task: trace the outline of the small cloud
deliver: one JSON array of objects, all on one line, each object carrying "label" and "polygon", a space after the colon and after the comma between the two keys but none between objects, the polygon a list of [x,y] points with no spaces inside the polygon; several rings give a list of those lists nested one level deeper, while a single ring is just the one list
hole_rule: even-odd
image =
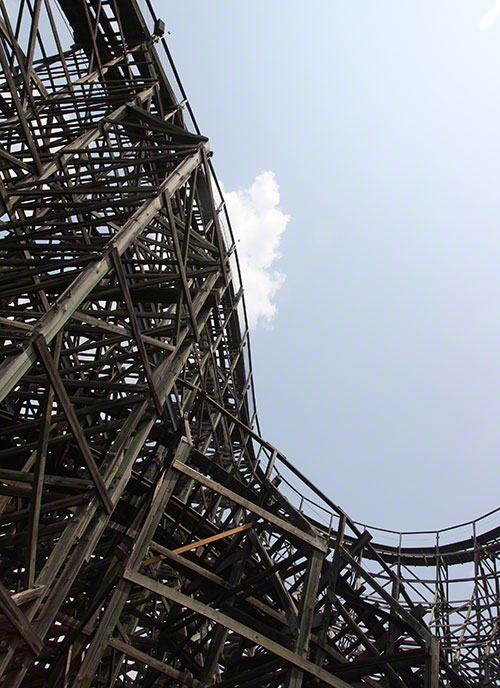
[{"label": "small cloud", "polygon": [[233,191],[223,191],[236,243],[241,271],[250,328],[255,328],[260,319],[269,322],[276,314],[277,310],[273,300],[277,292],[285,281],[285,275],[271,268],[273,264],[280,256],[279,249],[281,237],[290,219],[279,207],[279,188],[273,172],[265,171],[258,175],[248,189]]},{"label": "small cloud", "polygon": [[500,0],[495,0],[494,4],[483,16],[480,22],[479,28],[484,31],[492,27],[495,22],[500,14]]}]

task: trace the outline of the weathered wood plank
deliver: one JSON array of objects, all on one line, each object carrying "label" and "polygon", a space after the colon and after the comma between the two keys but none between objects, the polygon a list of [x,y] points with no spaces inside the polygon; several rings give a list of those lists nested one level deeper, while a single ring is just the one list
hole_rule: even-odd
[{"label": "weathered wood plank", "polygon": [[188,466],[177,461],[174,461],[173,466],[175,469],[238,504],[277,527],[279,530],[284,531],[293,536],[311,545],[322,552],[326,552],[328,548],[326,541],[318,536],[316,537],[304,532],[263,508],[253,503],[221,485]]},{"label": "weathered wood plank", "polygon": [[124,578],[129,581],[190,609],[250,640],[256,644],[264,648],[319,679],[328,685],[338,688],[350,688],[350,685],[297,654],[273,641],[245,625],[238,622],[225,614],[217,611],[197,600],[131,570],[127,568],[124,573]]}]

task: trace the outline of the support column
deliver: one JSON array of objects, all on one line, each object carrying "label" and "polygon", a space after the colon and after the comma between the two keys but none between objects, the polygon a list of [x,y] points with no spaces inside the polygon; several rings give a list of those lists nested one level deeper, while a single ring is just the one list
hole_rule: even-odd
[{"label": "support column", "polygon": [[[89,688],[95,675],[97,666],[108,646],[108,638],[112,633],[118,621],[124,606],[129,597],[132,583],[122,579],[118,585],[110,600],[77,676],[72,684],[74,688]],[[156,530],[174,490],[179,474],[174,468],[170,467],[159,487],[151,505],[147,518],[137,538],[127,563],[127,568],[137,572],[141,565]],[[183,438],[176,451],[175,458],[184,462],[188,459],[191,447]]]},{"label": "support column", "polygon": [[[317,550],[313,550],[308,565],[306,575],[306,579],[301,602],[299,618],[299,630],[297,639],[293,650],[302,657],[307,658],[313,619],[320,577],[325,554]],[[303,671],[295,666],[291,671],[286,684],[286,688],[301,688],[303,680]]]}]

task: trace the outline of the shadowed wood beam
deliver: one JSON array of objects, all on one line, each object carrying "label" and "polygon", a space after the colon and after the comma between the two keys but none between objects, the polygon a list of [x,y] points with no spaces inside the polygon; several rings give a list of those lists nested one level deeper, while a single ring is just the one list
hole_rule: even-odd
[{"label": "shadowed wood beam", "polygon": [[283,646],[228,616],[191,597],[150,579],[127,568],[123,575],[124,579],[140,586],[181,605],[219,624],[248,639],[319,679],[326,684],[335,688],[352,688],[347,683]]},{"label": "shadowed wood beam", "polygon": [[35,656],[39,655],[43,647],[43,640],[35,631],[25,615],[19,608],[4,585],[0,581],[0,609],[16,631],[23,639]]},{"label": "shadowed wood beam", "polygon": [[280,530],[284,531],[309,544],[321,551],[326,552],[328,548],[326,541],[319,537],[306,533],[265,509],[244,498],[214,481],[188,466],[176,460],[173,463],[173,467],[184,474],[202,484],[257,515],[276,526]]},{"label": "shadowed wood beam", "polygon": [[61,378],[43,336],[39,335],[34,341],[34,345],[47,372],[48,377],[63,411],[75,439],[78,445],[93,482],[104,506],[107,512],[111,514],[114,508],[105,485],[78,420],[72,404],[62,382]]},{"label": "shadowed wood beam", "polygon": [[111,636],[108,641],[108,645],[113,648],[139,662],[151,667],[159,672],[172,678],[184,685],[190,688],[204,688],[207,684],[199,681],[158,660],[143,652],[138,650],[131,645]]},{"label": "shadowed wood beam", "polygon": [[[172,553],[179,554],[196,549],[203,546],[219,540],[247,530],[253,527],[254,523],[252,522],[228,530],[195,542],[183,546],[172,550]],[[160,555],[144,560],[143,564],[148,565],[168,558],[164,555]]]}]

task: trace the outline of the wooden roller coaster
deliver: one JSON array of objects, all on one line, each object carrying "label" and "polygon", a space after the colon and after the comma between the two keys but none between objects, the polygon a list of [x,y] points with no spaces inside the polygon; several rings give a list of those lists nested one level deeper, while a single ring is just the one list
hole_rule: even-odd
[{"label": "wooden roller coaster", "polygon": [[359,525],[301,474],[281,452],[261,437],[256,412],[247,324],[237,255],[225,206],[213,169],[208,139],[200,133],[164,40],[164,27],[149,4],[131,0],[0,0],[0,618],[0,686],[57,688],[185,686],[196,688],[332,686],[336,688],[421,688],[491,686],[499,684],[499,527],[495,513],[448,531],[420,535],[375,531]]}]

